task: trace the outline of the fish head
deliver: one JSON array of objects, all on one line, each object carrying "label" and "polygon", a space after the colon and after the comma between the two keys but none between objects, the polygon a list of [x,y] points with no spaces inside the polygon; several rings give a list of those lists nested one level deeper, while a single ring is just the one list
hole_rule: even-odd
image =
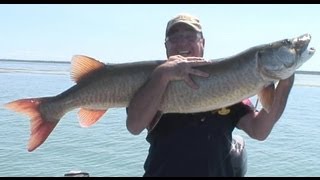
[{"label": "fish head", "polygon": [[297,69],[314,55],[315,51],[314,47],[308,48],[311,38],[311,34],[305,34],[291,39],[285,39],[268,44],[264,45],[257,53],[258,67],[258,71],[259,69],[261,75],[266,79],[277,80],[285,79],[291,76]]}]

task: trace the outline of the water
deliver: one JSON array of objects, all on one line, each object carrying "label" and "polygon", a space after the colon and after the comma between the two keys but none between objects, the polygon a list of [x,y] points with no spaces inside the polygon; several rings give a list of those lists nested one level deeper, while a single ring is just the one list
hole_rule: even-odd
[{"label": "water", "polygon": [[[89,128],[81,128],[78,122],[76,110],[65,115],[46,141],[37,149],[31,153],[26,150],[29,134],[29,119],[25,116],[9,111],[0,106],[0,115],[2,122],[0,128],[0,176],[21,176],[61,176],[72,170],[80,170],[90,173],[90,176],[110,176],[114,177],[127,176],[142,176],[144,161],[147,155],[149,145],[145,140],[146,130],[137,136],[130,135],[125,126],[126,113],[124,108],[110,109],[97,124]],[[317,114],[320,110],[320,75],[305,75],[297,74],[295,83],[288,100],[287,108],[279,121],[275,126],[267,140],[263,141],[252,140],[242,131],[236,129],[234,133],[239,134],[245,139],[248,156],[248,170],[246,176],[320,176],[320,157],[319,138],[320,118]],[[69,74],[70,64],[0,61],[0,104],[21,98],[48,96],[55,95],[74,85]]]}]

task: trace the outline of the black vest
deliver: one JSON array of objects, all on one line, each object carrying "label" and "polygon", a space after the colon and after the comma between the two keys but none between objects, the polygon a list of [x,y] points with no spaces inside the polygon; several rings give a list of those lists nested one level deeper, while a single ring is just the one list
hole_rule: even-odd
[{"label": "black vest", "polygon": [[144,176],[180,176],[184,177],[197,176],[227,176],[231,177],[236,175],[232,167],[230,155],[229,155],[232,139],[232,132],[240,118],[251,111],[251,107],[243,103],[239,103],[227,108],[225,112],[217,111],[213,111],[188,114],[168,113],[163,115],[154,129],[148,133],[146,139],[150,144],[149,153],[144,166],[145,172]]}]

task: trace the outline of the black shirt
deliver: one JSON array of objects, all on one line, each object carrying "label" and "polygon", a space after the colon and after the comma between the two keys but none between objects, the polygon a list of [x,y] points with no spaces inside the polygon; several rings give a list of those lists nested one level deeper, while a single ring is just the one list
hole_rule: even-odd
[{"label": "black shirt", "polygon": [[148,133],[146,139],[150,144],[149,153],[144,166],[145,172],[144,176],[181,176],[185,177],[194,176],[234,176],[234,174],[229,154],[230,150],[230,144],[232,140],[232,132],[240,118],[251,111],[251,107],[241,102],[227,108],[230,112],[226,114],[215,111],[187,114],[183,114],[173,113],[163,114],[158,123],[151,132]]}]

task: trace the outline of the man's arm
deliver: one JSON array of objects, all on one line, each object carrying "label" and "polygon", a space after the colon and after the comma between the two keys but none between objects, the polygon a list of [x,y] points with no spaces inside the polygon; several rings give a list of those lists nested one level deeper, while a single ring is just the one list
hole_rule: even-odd
[{"label": "man's arm", "polygon": [[251,137],[258,140],[264,140],[267,138],[271,131],[274,125],[280,118],[286,106],[287,101],[289,94],[294,82],[294,75],[293,75],[287,79],[279,81],[279,82],[275,90],[275,94],[272,105],[270,108],[270,112],[268,114],[263,108],[261,111],[257,112],[252,112],[246,115],[241,118],[237,125],[238,128],[243,130]]},{"label": "man's arm", "polygon": [[159,71],[155,71],[145,85],[141,87],[131,100],[128,107],[128,114],[126,124],[127,128],[129,132],[136,135],[141,133],[151,122],[156,114],[160,105],[163,95],[166,89],[168,83],[168,79]]},{"label": "man's arm", "polygon": [[189,75],[191,74],[204,77],[208,77],[209,74],[192,68],[209,63],[198,57],[183,57],[178,55],[170,57],[168,61],[159,66],[154,70],[149,79],[135,94],[131,100],[128,107],[128,114],[126,124],[127,128],[129,132],[136,135],[139,134],[152,123],[154,125],[158,122],[151,122],[155,119],[156,121],[158,117],[155,118],[155,115],[160,116],[159,112],[162,99],[166,89],[169,82],[173,80],[184,80],[191,88],[197,89],[198,87],[192,80]]}]

